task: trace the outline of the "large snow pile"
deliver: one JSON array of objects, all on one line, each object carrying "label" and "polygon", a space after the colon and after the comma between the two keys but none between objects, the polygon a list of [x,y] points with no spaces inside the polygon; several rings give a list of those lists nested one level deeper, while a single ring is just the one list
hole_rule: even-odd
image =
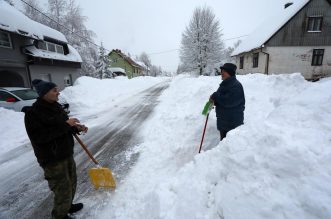
[{"label": "large snow pile", "polygon": [[238,77],[244,86],[246,98],[245,124],[229,133],[225,140],[218,143],[219,135],[216,131],[215,112],[210,117],[206,139],[204,146],[205,151],[198,155],[198,148],[205,119],[201,114],[202,107],[209,96],[218,86],[220,77],[207,77],[193,78],[181,76],[174,79],[169,89],[164,92],[153,116],[146,125],[142,133],[145,138],[144,144],[139,145],[140,156],[137,163],[125,181],[120,183],[118,188],[110,202],[99,218],[167,218],[171,219],[198,218],[224,218],[228,219],[267,218],[331,218],[331,123],[331,80],[326,80],[316,83],[306,82],[300,74],[269,76],[253,74]]},{"label": "large snow pile", "polygon": [[[138,160],[123,181],[118,182],[118,187],[114,193],[109,193],[109,203],[100,202],[100,206],[88,214],[99,218],[136,219],[145,218],[167,218],[171,219],[202,218],[212,219],[217,218],[235,219],[262,218],[331,218],[331,123],[331,80],[327,79],[314,83],[305,81],[300,74],[269,76],[258,74],[238,76],[244,87],[246,99],[245,124],[230,132],[223,141],[219,143],[219,134],[216,129],[215,111],[210,115],[202,154],[197,154],[206,117],[201,115],[202,108],[212,92],[218,88],[220,77],[204,77],[194,78],[184,75],[175,77],[159,99],[159,103],[145,125],[139,129],[144,142],[133,149],[140,153]],[[129,80],[125,78],[101,80],[83,77],[78,79],[75,85],[64,90],[61,97],[70,103],[73,116],[85,119],[111,110],[113,106],[135,96],[139,92],[167,79],[161,78],[140,77]],[[8,150],[24,145],[31,149],[25,131],[23,121],[24,114],[0,108],[0,158],[3,158]],[[75,217],[84,217],[84,210]],[[94,123],[103,121],[94,119]],[[22,162],[19,157],[15,162]]]}]

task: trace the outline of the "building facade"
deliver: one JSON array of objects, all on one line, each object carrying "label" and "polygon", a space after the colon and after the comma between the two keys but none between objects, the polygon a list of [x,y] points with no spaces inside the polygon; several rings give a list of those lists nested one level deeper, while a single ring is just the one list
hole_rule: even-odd
[{"label": "building facade", "polygon": [[62,89],[73,84],[75,80],[79,75],[82,60],[79,54],[73,47],[69,45],[63,34],[49,27],[31,20],[12,6],[0,0],[0,87],[31,87],[31,81],[35,79],[41,79],[54,82]]},{"label": "building facade", "polygon": [[[289,5],[283,12],[277,16],[284,16],[279,19],[272,19],[261,26],[244,41],[231,55],[235,57],[239,75],[240,74],[255,73],[276,74],[300,72],[308,80],[316,80],[323,77],[331,76],[331,0],[305,0],[298,4]],[[258,31],[266,31],[264,34]],[[265,27],[268,25],[272,27]]]},{"label": "building facade", "polygon": [[116,49],[114,50],[112,50],[109,54],[110,64],[112,68],[120,68],[124,69],[125,73],[129,79],[137,76],[141,76],[142,75],[143,67],[141,66],[133,60],[128,56],[121,52],[123,51]]}]

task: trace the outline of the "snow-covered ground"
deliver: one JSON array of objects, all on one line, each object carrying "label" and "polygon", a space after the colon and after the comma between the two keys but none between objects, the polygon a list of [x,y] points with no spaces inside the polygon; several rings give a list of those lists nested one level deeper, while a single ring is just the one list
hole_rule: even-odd
[{"label": "snow-covered ground", "polygon": [[[144,142],[136,146],[135,151],[140,153],[137,163],[128,174],[125,180],[118,182],[118,189],[109,195],[110,199],[95,211],[95,218],[167,218],[171,219],[202,218],[223,218],[227,219],[258,218],[331,218],[331,100],[331,80],[326,79],[315,83],[307,82],[298,74],[265,76],[260,74],[238,76],[244,87],[246,99],[245,124],[230,132],[223,141],[219,143],[219,134],[216,129],[215,111],[210,115],[202,154],[198,153],[205,117],[201,115],[202,108],[212,92],[218,88],[220,77],[203,77],[195,78],[185,75],[175,77],[159,99],[160,102],[149,119],[139,133]],[[96,79],[80,78],[76,85],[63,91],[62,95],[71,105],[72,114],[80,118],[88,118],[90,114],[101,113],[111,106],[136,93],[165,79],[147,77],[130,80],[125,79],[100,81]],[[24,114],[0,109],[0,157],[7,150],[28,142],[23,123]]]}]

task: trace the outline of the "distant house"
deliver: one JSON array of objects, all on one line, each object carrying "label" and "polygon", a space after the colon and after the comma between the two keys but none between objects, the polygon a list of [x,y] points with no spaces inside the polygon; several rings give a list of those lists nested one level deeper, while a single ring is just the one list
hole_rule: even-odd
[{"label": "distant house", "polygon": [[128,56],[121,52],[121,50],[115,49],[116,50],[112,50],[109,54],[110,64],[112,68],[120,68],[124,69],[126,75],[130,78],[138,76],[140,76],[143,70],[143,67],[141,66],[136,62]]},{"label": "distant house", "polygon": [[288,3],[282,12],[268,20],[239,45],[231,55],[235,57],[239,74],[254,73],[277,74],[286,73],[301,72],[306,79],[313,80],[323,77],[331,76],[331,0],[302,0],[300,1],[295,1],[295,4]]},{"label": "distant house", "polygon": [[63,34],[49,27],[31,20],[15,8],[4,1],[0,1],[0,87],[31,87],[31,81],[38,78],[56,83],[60,89],[72,85],[74,81],[79,75],[82,60],[79,54],[73,47],[69,45],[67,40]]}]

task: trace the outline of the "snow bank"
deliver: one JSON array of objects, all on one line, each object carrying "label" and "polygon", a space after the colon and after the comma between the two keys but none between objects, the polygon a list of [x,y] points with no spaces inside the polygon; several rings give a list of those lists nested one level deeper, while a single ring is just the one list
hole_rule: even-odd
[{"label": "snow bank", "polygon": [[[94,115],[99,113],[103,110],[110,110],[110,107],[130,96],[133,96],[137,93],[152,86],[166,78],[143,77],[139,78],[128,79],[124,77],[118,77],[115,79],[106,79],[102,80],[89,77],[79,77],[76,81],[74,86],[68,87],[61,92],[60,97],[60,102],[64,101],[70,104],[71,116],[76,116],[77,118],[81,118],[85,115]],[[26,144],[31,144],[26,133],[24,123],[24,113],[5,109],[0,106],[0,157],[10,150]]]},{"label": "snow bank", "polygon": [[24,113],[20,112],[17,112],[0,107],[0,140],[1,138],[0,145],[0,156],[4,153],[8,152],[10,150],[25,144],[29,143],[26,132],[24,126]]},{"label": "snow bank", "polygon": [[124,99],[134,95],[139,92],[164,80],[164,78],[146,77],[136,77],[132,79],[129,79],[126,77],[119,76],[114,79],[104,79],[102,80],[94,78],[84,76],[77,79],[73,87],[67,87],[61,94],[61,98],[70,103],[70,109],[73,114],[91,114],[99,113],[103,110],[109,110],[113,106]]},{"label": "snow bank", "polygon": [[212,145],[212,142],[218,142],[219,136],[216,130],[215,112],[210,117],[203,153],[197,155],[204,121],[204,117],[200,115],[203,105],[213,91],[217,89],[220,77],[191,78],[186,76],[177,77],[163,94],[154,114],[141,133],[146,138],[143,144],[139,145],[140,155],[139,160],[125,181],[121,182],[111,201],[99,218],[224,218],[229,219],[254,218],[331,218],[331,188],[329,184],[331,177],[329,169],[331,165],[331,106],[330,79],[316,83],[306,82],[300,74],[269,76],[258,74],[238,76],[244,87],[246,98],[245,124],[229,133],[224,141]]}]

